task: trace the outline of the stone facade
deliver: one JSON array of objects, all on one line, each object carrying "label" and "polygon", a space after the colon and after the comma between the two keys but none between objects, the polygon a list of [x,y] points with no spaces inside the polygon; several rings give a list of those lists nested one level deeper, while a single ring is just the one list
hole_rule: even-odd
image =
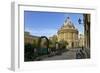
[{"label": "stone facade", "polygon": [[62,40],[66,41],[68,43],[67,48],[74,48],[78,47],[78,31],[75,27],[74,25],[69,18],[69,16],[65,22],[64,23],[62,27],[61,25],[61,27],[58,31],[58,42]]},{"label": "stone facade", "polygon": [[79,36],[79,47],[84,47],[84,36],[85,35],[81,34]]},{"label": "stone facade", "polygon": [[[41,36],[34,36],[32,35],[28,32],[24,32],[24,43],[27,44],[31,44],[36,47],[38,47],[39,41],[39,39],[43,36],[39,37]],[[41,48],[46,47],[47,42],[45,38],[42,38],[41,41],[40,46],[43,47]]]},{"label": "stone facade", "polygon": [[30,35],[30,33],[29,32],[25,32],[24,35],[24,43],[28,44],[26,43],[33,44],[37,44],[38,42],[39,37],[38,36],[34,36]]},{"label": "stone facade", "polygon": [[88,48],[89,50],[90,46],[90,17],[91,19],[90,14],[83,14],[84,18],[84,31],[85,29],[84,33],[85,39],[84,44],[85,42],[85,48]]}]

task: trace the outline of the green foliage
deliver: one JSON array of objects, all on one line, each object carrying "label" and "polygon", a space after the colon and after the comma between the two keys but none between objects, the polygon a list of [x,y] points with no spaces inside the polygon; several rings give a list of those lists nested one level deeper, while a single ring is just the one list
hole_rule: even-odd
[{"label": "green foliage", "polygon": [[34,45],[27,43],[29,44],[25,44],[24,49],[24,61],[33,61],[35,57],[34,54]]},{"label": "green foliage", "polygon": [[59,43],[61,48],[66,48],[68,44],[68,42],[63,40],[62,39]]}]

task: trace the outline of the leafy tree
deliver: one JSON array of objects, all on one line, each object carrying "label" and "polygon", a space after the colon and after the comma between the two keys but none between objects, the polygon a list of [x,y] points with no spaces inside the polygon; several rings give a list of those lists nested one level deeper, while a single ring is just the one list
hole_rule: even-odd
[{"label": "leafy tree", "polygon": [[56,46],[57,41],[58,42],[57,36],[55,34],[53,37],[52,36],[50,40],[49,38],[49,47],[51,48],[55,48]]},{"label": "leafy tree", "polygon": [[34,59],[34,46],[32,44],[28,43],[26,45],[25,43],[24,50],[24,61],[33,61]]},{"label": "leafy tree", "polygon": [[61,48],[65,49],[67,47],[68,43],[67,41],[62,40],[59,42],[61,46]]}]

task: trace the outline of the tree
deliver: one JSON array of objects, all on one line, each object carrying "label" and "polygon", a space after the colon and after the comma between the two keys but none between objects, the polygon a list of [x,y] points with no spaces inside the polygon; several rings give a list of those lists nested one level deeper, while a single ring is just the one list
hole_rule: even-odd
[{"label": "tree", "polygon": [[28,43],[26,43],[24,47],[24,61],[33,61],[34,59],[34,46],[32,44]]},{"label": "tree", "polygon": [[55,34],[52,38],[53,43],[54,42],[57,42],[58,40],[56,35]]},{"label": "tree", "polygon": [[52,39],[49,39],[50,43],[49,42],[50,47],[55,48],[56,46],[56,42],[58,42],[57,36],[56,35],[52,35],[54,36],[50,38]]},{"label": "tree", "polygon": [[68,43],[67,41],[62,40],[58,43],[60,43],[61,48],[65,49],[67,47]]}]

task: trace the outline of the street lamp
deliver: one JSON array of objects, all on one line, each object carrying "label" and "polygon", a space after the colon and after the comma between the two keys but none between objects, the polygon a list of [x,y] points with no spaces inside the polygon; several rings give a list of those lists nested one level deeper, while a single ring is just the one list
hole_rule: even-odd
[{"label": "street lamp", "polygon": [[80,24],[82,24],[82,21],[79,17],[78,22]]}]

